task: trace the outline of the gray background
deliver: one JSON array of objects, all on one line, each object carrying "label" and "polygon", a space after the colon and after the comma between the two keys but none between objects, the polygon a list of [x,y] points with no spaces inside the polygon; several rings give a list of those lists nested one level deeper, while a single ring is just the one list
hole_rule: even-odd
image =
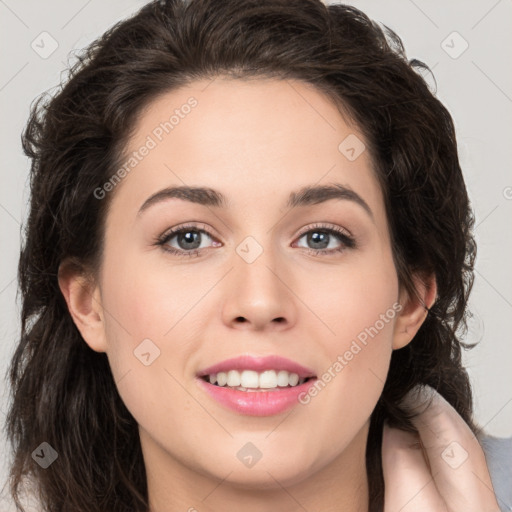
[{"label": "gray background", "polygon": [[[512,110],[512,3],[508,0],[451,1],[437,0],[357,0],[350,3],[396,31],[405,44],[408,57],[422,60],[433,69],[437,85],[437,95],[450,111],[455,121],[461,162],[475,213],[478,250],[475,282],[470,305],[474,314],[466,341],[480,341],[476,348],[463,355],[474,387],[476,420],[491,434],[503,437],[512,436],[512,342],[510,336],[512,324],[512,169]],[[2,63],[0,79],[1,130],[0,203],[1,262],[0,271],[0,422],[2,426],[7,405],[7,383],[4,376],[18,337],[19,323],[19,302],[16,295],[16,272],[20,238],[20,227],[26,216],[28,163],[21,150],[20,135],[28,116],[30,104],[39,94],[59,84],[71,51],[82,48],[114,23],[129,15],[147,2],[140,0],[51,0],[0,0],[0,36],[2,51]],[[6,481],[8,448],[2,435],[2,465],[0,469],[0,486]],[[14,510],[4,490],[0,500],[1,510]],[[43,59],[40,53],[51,50],[52,40],[42,32],[48,32],[59,47],[49,56]]]}]

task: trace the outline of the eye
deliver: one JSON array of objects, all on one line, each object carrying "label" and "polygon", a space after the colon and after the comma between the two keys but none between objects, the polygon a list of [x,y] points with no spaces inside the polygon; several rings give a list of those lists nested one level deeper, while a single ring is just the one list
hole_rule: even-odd
[{"label": "eye", "polygon": [[[174,255],[181,257],[199,256],[203,251],[209,247],[217,247],[223,245],[212,237],[206,229],[201,228],[196,225],[186,225],[180,227],[171,229],[156,239],[155,244],[162,247],[163,250]],[[316,255],[328,255],[356,247],[355,239],[345,229],[335,226],[317,224],[302,232],[299,236],[299,241],[305,239],[312,247],[297,246]],[[208,239],[213,241],[213,245],[203,245],[208,243]]]},{"label": "eye", "polygon": [[[195,256],[208,246],[203,245],[203,242],[207,242],[208,239],[213,240],[212,236],[205,230],[193,225],[191,226],[183,226],[178,228],[174,228],[157,239],[156,244],[162,246],[163,249],[169,253],[181,256]],[[213,243],[221,245],[216,241]]]},{"label": "eye", "polygon": [[355,239],[345,230],[336,226],[329,226],[318,224],[304,232],[300,236],[299,241],[305,238],[307,244],[311,245],[313,247],[302,247],[316,255],[337,253],[355,247]]}]

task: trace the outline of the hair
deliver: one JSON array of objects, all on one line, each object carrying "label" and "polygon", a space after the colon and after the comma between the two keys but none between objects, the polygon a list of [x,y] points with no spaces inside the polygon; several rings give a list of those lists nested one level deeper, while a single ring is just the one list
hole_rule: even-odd
[{"label": "hair", "polygon": [[[106,182],[119,166],[137,118],[150,103],[163,94],[199,80],[223,76],[243,80],[266,78],[298,80],[312,85],[335,102],[363,134],[384,199],[398,281],[410,294],[415,292],[413,277],[435,275],[438,297],[413,340],[402,349],[393,351],[384,391],[371,415],[366,454],[370,512],[383,511],[384,487],[381,454],[383,420],[399,428],[412,431],[411,415],[399,402],[415,385],[430,385],[450,403],[475,433],[479,430],[472,420],[472,391],[467,373],[461,363],[461,349],[474,347],[461,341],[467,332],[467,300],[472,287],[476,248],[472,232],[474,221],[458,158],[453,119],[421,75],[430,69],[418,59],[408,60],[400,37],[388,27],[375,23],[359,10],[347,5],[327,5],[318,0],[164,0],[150,2],[133,16],[113,26],[77,56],[67,78],[54,95],[43,94],[33,104],[22,138],[23,151],[31,160],[31,203],[18,265],[19,291],[22,297],[21,335],[8,371],[12,396],[5,429],[13,449],[9,486],[18,510],[25,511],[19,500],[21,483],[31,478],[45,512],[148,512],[146,476],[137,424],[120,397],[105,353],[94,352],[84,341],[74,323],[58,285],[59,265],[66,260],[93,276],[101,266],[105,220],[113,191],[99,201],[92,192]],[[30,456],[43,441],[58,451],[58,461],[44,470]]]}]

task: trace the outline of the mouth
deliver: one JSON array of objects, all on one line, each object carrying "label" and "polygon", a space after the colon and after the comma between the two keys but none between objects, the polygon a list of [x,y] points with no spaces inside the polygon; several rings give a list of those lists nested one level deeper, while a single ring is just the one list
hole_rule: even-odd
[{"label": "mouth", "polygon": [[315,377],[299,377],[298,373],[289,372],[285,370],[267,370],[262,372],[258,372],[253,370],[245,370],[241,371],[235,370],[230,370],[226,372],[213,373],[201,376],[201,379],[210,384],[219,387],[223,387],[244,392],[260,392],[277,391],[302,385]]},{"label": "mouth", "polygon": [[281,413],[298,404],[301,397],[317,379],[313,371],[288,359],[277,356],[257,357],[244,356],[227,360],[203,370],[196,375],[196,380],[200,388],[218,405],[240,414],[254,416],[269,416]]}]

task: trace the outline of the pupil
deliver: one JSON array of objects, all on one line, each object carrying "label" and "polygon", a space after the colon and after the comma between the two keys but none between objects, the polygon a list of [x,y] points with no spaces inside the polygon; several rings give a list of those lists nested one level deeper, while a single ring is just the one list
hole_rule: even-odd
[{"label": "pupil", "polygon": [[[178,241],[184,241],[184,243],[178,243],[182,249],[196,249],[200,246],[200,242],[199,238],[200,233],[196,231],[188,231],[182,233],[178,235]],[[317,245],[313,248],[326,248],[328,245],[328,238],[329,234],[321,231],[316,231],[318,232],[313,232],[308,235],[308,242]]]},{"label": "pupil", "polygon": [[[308,241],[316,244],[320,243],[321,247],[316,246],[315,248],[325,248],[329,245],[327,239],[329,235],[325,232],[319,232],[314,232],[308,236]],[[324,239],[323,241],[319,240],[322,236]]]},{"label": "pupil", "polygon": [[[178,235],[178,243],[182,249],[197,249],[200,245],[199,234],[198,232],[188,231]],[[180,239],[181,240],[185,239],[185,244],[180,243]],[[191,246],[186,244],[193,244]]]}]

